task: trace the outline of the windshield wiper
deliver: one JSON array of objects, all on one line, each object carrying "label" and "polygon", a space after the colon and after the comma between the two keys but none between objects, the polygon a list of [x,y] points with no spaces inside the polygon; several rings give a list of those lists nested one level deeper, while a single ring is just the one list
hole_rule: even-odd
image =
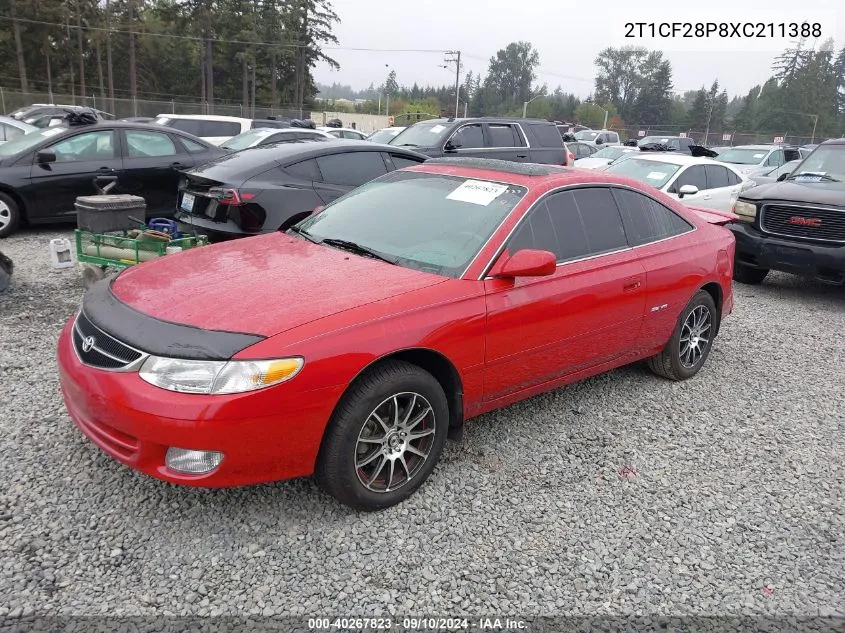
[{"label": "windshield wiper", "polygon": [[400,144],[397,146],[404,147],[418,147],[418,144],[410,143],[402,143],[404,144]]},{"label": "windshield wiper", "polygon": [[369,248],[350,241],[334,238],[325,238],[320,243],[342,249],[357,254],[374,258],[391,264],[396,265],[396,261]]},{"label": "windshield wiper", "polygon": [[817,173],[811,172],[802,172],[797,174],[790,174],[786,180],[792,180],[804,176],[808,176],[831,182],[840,182],[839,180],[830,176],[826,174]]},{"label": "windshield wiper", "polygon": [[309,241],[316,243],[320,243],[320,240],[313,236],[306,230],[294,225],[289,228],[288,231],[300,235]]}]

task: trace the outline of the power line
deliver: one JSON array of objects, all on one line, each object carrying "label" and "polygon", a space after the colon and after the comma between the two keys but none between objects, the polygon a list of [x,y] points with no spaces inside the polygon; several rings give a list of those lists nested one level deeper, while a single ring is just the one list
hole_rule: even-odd
[{"label": "power line", "polygon": [[[205,40],[201,37],[163,33],[157,33],[127,29],[112,29],[100,27],[75,25],[62,23],[11,17],[12,16],[0,15],[0,19],[8,21],[58,27],[65,29],[106,32],[116,34],[121,34],[195,41],[200,42]],[[417,53],[440,54],[449,52],[441,49],[402,49],[359,47],[333,46],[319,46],[324,50],[333,50],[373,52]],[[237,44],[255,46],[267,46],[281,48],[304,48],[312,45],[301,43],[287,43],[211,38],[204,38],[220,43]]]}]

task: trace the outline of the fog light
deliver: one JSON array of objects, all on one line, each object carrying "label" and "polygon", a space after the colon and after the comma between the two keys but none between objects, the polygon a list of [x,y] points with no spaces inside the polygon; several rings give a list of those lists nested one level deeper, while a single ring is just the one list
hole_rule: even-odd
[{"label": "fog light", "polygon": [[193,450],[174,447],[169,447],[166,454],[166,464],[169,469],[182,473],[189,474],[204,474],[210,472],[219,466],[222,461],[224,456],[222,452],[214,451]]}]

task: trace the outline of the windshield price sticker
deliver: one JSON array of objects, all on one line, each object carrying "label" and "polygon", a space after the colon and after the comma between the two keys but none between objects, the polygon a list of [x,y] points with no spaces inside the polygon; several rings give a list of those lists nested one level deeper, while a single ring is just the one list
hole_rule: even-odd
[{"label": "windshield price sticker", "polygon": [[430,129],[431,134],[432,133],[436,133],[435,134],[442,132],[445,128],[445,126],[439,124],[434,126]]},{"label": "windshield price sticker", "polygon": [[665,174],[662,172],[651,172],[647,174],[646,178],[652,180],[660,180],[664,178]]},{"label": "windshield price sticker", "polygon": [[798,182],[820,182],[822,179],[822,175],[815,175],[809,174],[807,175],[800,175],[795,177],[794,180]]},{"label": "windshield price sticker", "polygon": [[445,197],[448,199],[485,206],[489,204],[508,189],[508,185],[483,181],[471,180],[467,180]]}]

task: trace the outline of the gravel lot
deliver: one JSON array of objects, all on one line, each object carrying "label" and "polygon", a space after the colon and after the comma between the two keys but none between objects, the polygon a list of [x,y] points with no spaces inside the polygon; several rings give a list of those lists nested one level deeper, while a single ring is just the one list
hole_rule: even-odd
[{"label": "gravel lot", "polygon": [[471,422],[462,444],[451,443],[429,482],[409,502],[377,514],[357,514],[331,501],[309,479],[218,492],[180,488],[135,473],[102,454],[71,425],[59,395],[54,350],[59,329],[76,308],[82,290],[78,269],[50,270],[48,240],[69,230],[26,230],[0,243],[16,265],[12,288],[0,294],[0,616],[40,614],[307,614],[311,615],[444,614],[845,614],[845,493],[843,464],[845,429],[845,291],[774,273],[761,287],[736,286],[736,312],[725,323],[705,369],[693,381],[675,384],[658,379],[639,366],[628,367],[510,407]]}]

